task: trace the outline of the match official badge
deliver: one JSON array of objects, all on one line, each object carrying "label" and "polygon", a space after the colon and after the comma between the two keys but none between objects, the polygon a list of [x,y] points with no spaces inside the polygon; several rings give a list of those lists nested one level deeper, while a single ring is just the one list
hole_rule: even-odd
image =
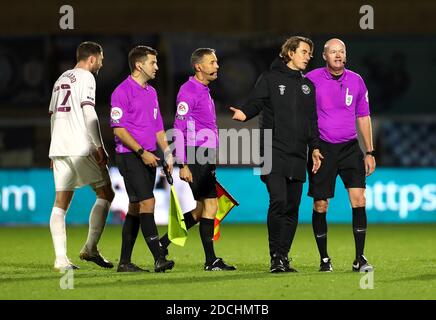
[{"label": "match official badge", "polygon": [[349,88],[347,88],[346,93],[346,98],[345,102],[348,107],[352,104],[353,98],[353,96],[351,95],[349,95]]},{"label": "match official badge", "polygon": [[302,84],[302,89],[303,93],[307,95],[307,93],[308,95],[311,91],[308,85],[304,84],[303,86]]},{"label": "match official badge", "polygon": [[186,115],[188,112],[189,111],[189,107],[187,103],[182,101],[182,102],[179,103],[177,107],[177,113],[182,116]]},{"label": "match official badge", "polygon": [[123,114],[123,112],[121,108],[117,107],[113,107],[111,110],[111,119],[116,121],[122,118]]},{"label": "match official badge", "polygon": [[284,95],[286,87],[285,85],[280,85],[278,86],[280,93],[280,95]]}]

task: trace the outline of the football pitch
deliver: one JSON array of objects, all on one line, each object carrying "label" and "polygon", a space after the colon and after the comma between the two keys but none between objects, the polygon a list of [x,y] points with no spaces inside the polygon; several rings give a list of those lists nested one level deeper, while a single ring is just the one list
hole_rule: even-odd
[{"label": "football pitch", "polygon": [[[227,262],[236,265],[239,270],[231,272],[203,272],[203,252],[197,227],[191,229],[185,247],[170,246],[170,257],[177,263],[172,271],[164,273],[144,273],[128,274],[102,269],[92,263],[80,261],[78,254],[86,238],[87,226],[68,226],[68,256],[82,269],[74,271],[71,278],[72,289],[61,289],[63,275],[52,270],[54,255],[48,227],[0,227],[0,299],[145,299],[210,300],[269,299],[280,300],[303,299],[436,299],[436,225],[370,225],[367,236],[366,256],[375,269],[372,278],[361,279],[366,274],[352,273],[351,266],[354,256],[354,241],[350,225],[330,225],[328,242],[334,270],[331,274],[318,272],[319,260],[311,225],[299,225],[291,252],[292,264],[299,272],[295,273],[269,274],[269,264],[266,225],[222,224],[221,238],[216,244],[216,253]],[[101,253],[116,264],[119,258],[121,239],[121,226],[107,226],[100,243]],[[142,267],[152,270],[152,257],[139,232],[132,261]],[[367,288],[372,284],[373,288],[361,289],[362,282]],[[158,232],[162,235],[166,228],[161,227]]]}]

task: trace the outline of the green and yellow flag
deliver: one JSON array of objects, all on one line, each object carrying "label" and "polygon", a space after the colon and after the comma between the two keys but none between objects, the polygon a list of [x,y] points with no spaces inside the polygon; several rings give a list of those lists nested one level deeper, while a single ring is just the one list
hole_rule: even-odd
[{"label": "green and yellow flag", "polygon": [[187,231],[186,225],[184,221],[184,217],[173,185],[170,185],[170,203],[169,210],[168,233],[168,237],[171,242],[175,244],[183,247],[186,241],[188,232]]}]

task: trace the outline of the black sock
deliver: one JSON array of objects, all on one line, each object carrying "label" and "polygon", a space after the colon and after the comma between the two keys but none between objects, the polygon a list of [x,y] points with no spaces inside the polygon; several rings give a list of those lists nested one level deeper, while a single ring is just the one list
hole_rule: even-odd
[{"label": "black sock", "polygon": [[212,263],[216,258],[214,250],[213,242],[214,226],[214,219],[202,218],[200,220],[200,235],[202,242],[205,254],[206,259],[206,263]]},{"label": "black sock", "polygon": [[138,216],[130,215],[132,214],[127,214],[123,225],[122,232],[122,246],[121,251],[120,264],[123,264],[131,262],[131,257],[133,249],[138,233],[140,224],[140,220]]},{"label": "black sock", "polygon": [[318,211],[313,210],[312,219],[312,225],[315,238],[320,255],[321,259],[323,258],[327,258],[328,257],[327,248],[327,230],[328,232],[326,217],[326,212],[322,213],[316,212]]},{"label": "black sock", "polygon": [[[192,227],[197,224],[197,221],[193,218],[192,213],[191,211],[184,214],[184,219],[186,227],[188,230]],[[168,236],[167,232],[160,240],[161,246],[166,249],[170,244],[171,242],[168,237]]]},{"label": "black sock", "polygon": [[155,260],[157,260],[160,256],[160,248],[158,232],[155,222],[153,213],[140,213],[140,219],[141,229],[145,240]]},{"label": "black sock", "polygon": [[366,211],[365,207],[352,208],[353,215],[352,222],[354,238],[355,238],[356,258],[357,259],[364,254],[365,237],[366,237],[367,222]]}]

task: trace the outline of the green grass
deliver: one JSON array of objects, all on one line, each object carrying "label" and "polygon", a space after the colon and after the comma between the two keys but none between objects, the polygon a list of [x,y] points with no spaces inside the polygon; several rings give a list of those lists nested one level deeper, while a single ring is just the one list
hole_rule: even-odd
[{"label": "green grass", "polygon": [[[362,274],[350,272],[354,251],[354,243],[350,225],[329,225],[329,253],[333,261],[334,273],[321,273],[317,271],[319,260],[310,225],[299,225],[291,253],[293,264],[300,273],[268,274],[269,263],[266,225],[231,225],[225,224],[222,229],[222,237],[216,244],[216,254],[239,268],[237,272],[203,272],[203,253],[197,228],[192,229],[185,247],[170,246],[170,255],[177,263],[171,272],[164,273],[119,274],[112,270],[103,270],[93,264],[80,261],[78,255],[87,233],[87,227],[68,227],[68,250],[70,259],[82,268],[74,273],[74,290],[61,290],[59,284],[61,274],[52,271],[54,255],[48,227],[0,228],[0,299],[436,299],[436,249],[435,225],[371,225],[367,237],[366,253],[370,262],[375,265],[374,280],[374,289],[362,290],[359,285]],[[118,261],[121,238],[120,227],[108,226],[99,245],[102,253],[114,262]],[[133,261],[139,265],[151,269],[152,259],[140,233],[134,252]]]}]

